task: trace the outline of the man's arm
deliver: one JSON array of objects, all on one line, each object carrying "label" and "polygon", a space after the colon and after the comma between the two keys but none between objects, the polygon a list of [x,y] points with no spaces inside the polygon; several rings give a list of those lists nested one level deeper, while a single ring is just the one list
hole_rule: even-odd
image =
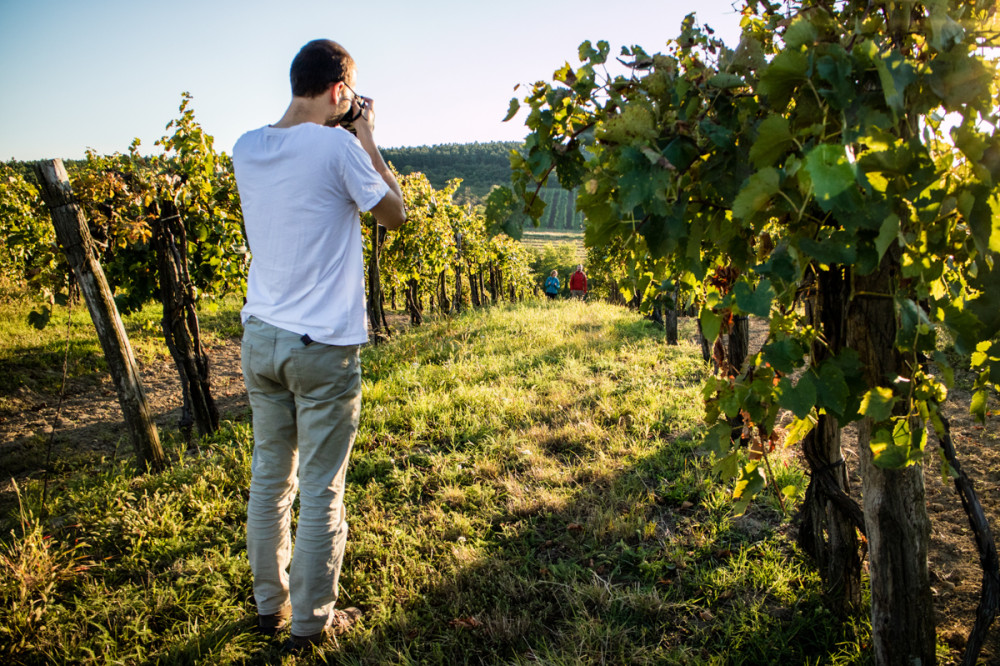
[{"label": "man's arm", "polygon": [[371,160],[373,166],[387,184],[390,190],[371,210],[379,224],[388,229],[392,230],[396,229],[406,221],[406,216],[401,189],[395,177],[378,150],[374,140],[373,133],[374,112],[372,100],[367,100],[368,105],[361,117],[353,122],[357,137]]}]

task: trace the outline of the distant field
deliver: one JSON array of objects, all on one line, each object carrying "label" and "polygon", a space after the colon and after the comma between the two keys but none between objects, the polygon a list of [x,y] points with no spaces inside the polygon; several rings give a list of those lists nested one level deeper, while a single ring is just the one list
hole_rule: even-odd
[{"label": "distant field", "polygon": [[540,249],[543,245],[562,243],[570,243],[576,245],[577,257],[581,262],[586,259],[586,251],[584,245],[584,234],[582,230],[560,230],[538,229],[529,228],[524,231],[521,241],[527,247],[533,249]]}]

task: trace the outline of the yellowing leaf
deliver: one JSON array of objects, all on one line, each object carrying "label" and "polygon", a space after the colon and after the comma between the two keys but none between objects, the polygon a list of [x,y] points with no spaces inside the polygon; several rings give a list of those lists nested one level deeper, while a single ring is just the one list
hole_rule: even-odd
[{"label": "yellowing leaf", "polygon": [[859,413],[871,418],[877,422],[886,420],[890,418],[896,400],[891,389],[883,387],[877,387],[866,392],[862,399]]}]

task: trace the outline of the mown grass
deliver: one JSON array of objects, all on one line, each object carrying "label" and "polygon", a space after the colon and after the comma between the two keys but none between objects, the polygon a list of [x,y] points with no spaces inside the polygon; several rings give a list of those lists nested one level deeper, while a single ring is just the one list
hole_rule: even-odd
[{"label": "mown grass", "polygon": [[[0,661],[7,663],[399,663],[695,664],[864,663],[865,622],[839,624],[823,610],[819,580],[786,535],[784,517],[766,496],[743,517],[733,517],[726,485],[711,476],[711,458],[700,454],[700,384],[706,371],[694,346],[668,347],[655,327],[627,311],[597,303],[549,302],[497,308],[432,322],[362,354],[365,371],[362,423],[350,468],[347,500],[350,533],[341,583],[341,604],[363,606],[366,617],[331,653],[293,656],[253,631],[254,611],[244,540],[244,515],[253,437],[247,424],[230,422],[205,445],[203,458],[183,458],[161,474],[136,476],[121,462],[69,480],[51,496],[43,515],[36,488],[23,488],[24,507],[6,523],[0,541]],[[804,483],[800,470],[779,459],[785,483]]]}]

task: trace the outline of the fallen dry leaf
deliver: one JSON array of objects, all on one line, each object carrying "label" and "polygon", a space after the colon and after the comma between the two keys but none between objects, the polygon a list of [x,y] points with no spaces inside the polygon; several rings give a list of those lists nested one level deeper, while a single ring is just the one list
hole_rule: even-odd
[{"label": "fallen dry leaf", "polygon": [[462,618],[458,618],[454,619],[449,622],[450,626],[454,627],[475,628],[481,626],[481,622],[472,616]]}]

